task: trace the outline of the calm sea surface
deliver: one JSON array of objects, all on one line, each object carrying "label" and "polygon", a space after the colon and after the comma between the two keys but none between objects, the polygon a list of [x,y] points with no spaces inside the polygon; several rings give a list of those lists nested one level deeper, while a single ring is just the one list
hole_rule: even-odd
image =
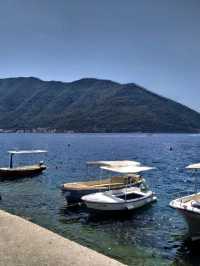
[{"label": "calm sea surface", "polygon": [[[194,176],[183,168],[187,165],[200,161],[200,135],[183,134],[75,134],[0,134],[0,166],[6,166],[9,160],[7,150],[12,149],[48,149],[48,155],[15,155],[14,163],[19,164],[30,163],[44,159],[48,166],[47,172],[33,178],[25,178],[14,181],[9,181],[0,182],[0,192],[3,198],[0,204],[0,208],[21,216],[56,232],[66,237],[74,240],[130,265],[200,265],[200,259],[199,244],[192,245],[186,241],[187,228],[181,216],[168,206],[169,201],[179,196],[193,192],[194,186]],[[79,208],[67,210],[64,197],[60,190],[60,185],[66,182],[94,179],[99,177],[99,171],[93,168],[87,169],[85,162],[89,160],[124,160],[131,159],[140,161],[147,165],[155,166],[157,169],[144,174],[149,186],[157,193],[158,201],[149,207],[125,217],[106,218],[102,216],[97,218],[89,216],[86,210]],[[173,150],[169,151],[171,146]]]}]

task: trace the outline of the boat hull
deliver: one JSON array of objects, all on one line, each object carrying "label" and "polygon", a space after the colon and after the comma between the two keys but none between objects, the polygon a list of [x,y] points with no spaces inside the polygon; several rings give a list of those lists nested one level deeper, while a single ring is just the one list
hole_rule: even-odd
[{"label": "boat hull", "polygon": [[173,208],[177,210],[177,212],[181,214],[185,221],[188,226],[188,237],[192,240],[199,240],[200,238],[200,210],[197,203],[197,207],[193,205],[199,201],[200,195],[200,193],[196,193],[198,194],[194,194],[187,196],[182,197],[171,201],[169,205]]},{"label": "boat hull", "polygon": [[89,194],[94,193],[101,191],[105,191],[108,189],[95,189],[79,190],[72,190],[68,189],[70,190],[63,190],[63,192],[65,196],[67,202],[70,203],[76,203],[81,201],[81,197],[82,197]]},{"label": "boat hull", "polygon": [[21,168],[11,168],[6,169],[0,168],[0,179],[13,179],[21,177],[32,176],[40,174],[42,171],[46,169],[46,166],[44,165],[37,167],[30,168],[29,166],[26,170],[25,167]]},{"label": "boat hull", "polygon": [[182,209],[178,209],[179,213],[182,215],[186,222],[188,226],[189,237],[193,240],[199,240],[200,238],[200,214],[191,212],[191,211],[186,210]]},{"label": "boat hull", "polygon": [[84,201],[89,211],[90,210],[92,212],[96,211],[99,212],[111,212],[128,211],[132,211],[143,207],[155,201],[156,201],[156,197],[152,195],[143,199],[138,199],[138,200],[133,202],[129,201],[118,203],[104,203],[94,202]]}]

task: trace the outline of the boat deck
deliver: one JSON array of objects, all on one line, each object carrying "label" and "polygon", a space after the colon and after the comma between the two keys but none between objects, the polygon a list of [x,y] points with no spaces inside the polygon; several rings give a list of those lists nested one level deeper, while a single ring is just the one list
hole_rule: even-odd
[{"label": "boat deck", "polygon": [[127,182],[127,178],[125,178],[122,176],[114,176],[111,178],[104,179],[98,180],[81,182],[67,183],[63,184],[63,190],[80,190],[84,189],[101,188],[99,187],[106,188],[116,188],[120,186],[124,186],[130,182],[130,184],[136,184],[141,182],[142,180],[143,179],[139,176],[133,176],[131,177],[129,182]]},{"label": "boat deck", "polygon": [[[194,194],[181,198],[177,199],[171,202],[170,205],[171,207],[195,212],[200,213],[200,194]],[[196,203],[196,207],[195,205]]]}]

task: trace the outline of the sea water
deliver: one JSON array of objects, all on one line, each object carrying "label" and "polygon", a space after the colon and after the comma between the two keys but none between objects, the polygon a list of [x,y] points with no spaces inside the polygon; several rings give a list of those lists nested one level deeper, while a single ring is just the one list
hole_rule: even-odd
[{"label": "sea water", "polygon": [[[48,155],[14,155],[14,165],[29,164],[44,160],[48,167],[44,173],[38,176],[10,181],[0,181],[0,193],[2,197],[0,208],[23,217],[55,232],[130,265],[200,265],[200,257],[197,244],[190,245],[186,240],[187,234],[187,226],[180,215],[173,209],[169,208],[169,202],[174,198],[192,193],[194,189],[194,175],[185,169],[188,164],[200,162],[200,135],[190,134],[17,134],[11,133],[7,134],[0,134],[0,166],[6,166],[9,162],[9,157],[6,150],[15,149],[48,149]],[[158,201],[148,207],[128,215],[120,215],[116,217],[107,217],[103,215],[95,218],[90,216],[85,208],[67,209],[64,196],[59,187],[66,182],[99,179],[102,175],[107,176],[108,174],[93,167],[88,169],[85,162],[93,160],[137,160],[146,165],[155,167],[157,169],[143,173],[151,189],[156,193]]]}]

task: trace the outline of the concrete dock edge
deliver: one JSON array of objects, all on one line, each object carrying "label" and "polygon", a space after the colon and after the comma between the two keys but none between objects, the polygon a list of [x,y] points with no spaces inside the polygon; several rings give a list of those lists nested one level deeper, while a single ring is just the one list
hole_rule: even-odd
[{"label": "concrete dock edge", "polygon": [[89,266],[122,266],[123,264],[106,256],[58,235],[48,230],[19,217],[0,210],[0,266],[61,266],[65,265],[82,266],[86,265]]}]

